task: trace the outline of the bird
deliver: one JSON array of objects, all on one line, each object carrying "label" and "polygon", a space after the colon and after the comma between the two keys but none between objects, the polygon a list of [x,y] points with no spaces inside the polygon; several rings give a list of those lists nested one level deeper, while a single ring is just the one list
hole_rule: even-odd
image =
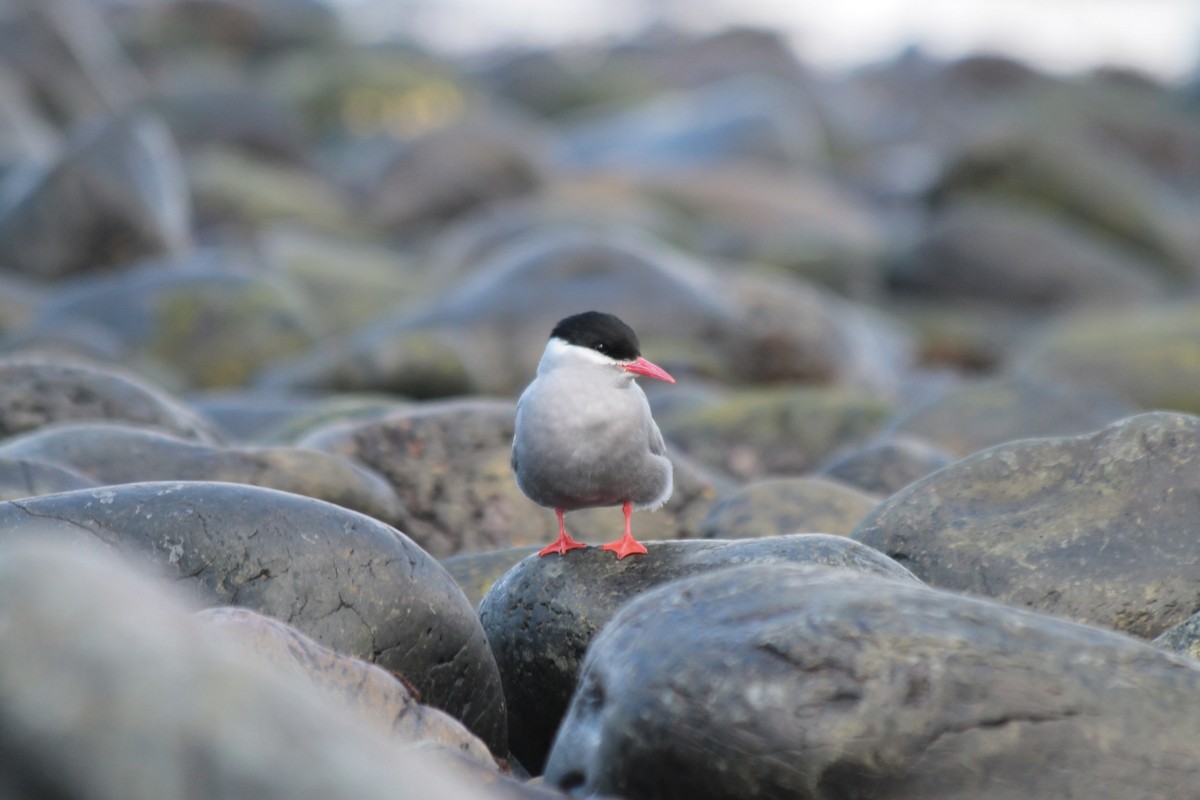
[{"label": "bird", "polygon": [[589,311],[562,318],[553,328],[533,379],[518,399],[511,462],[518,487],[533,502],[556,511],[559,538],[538,552],[539,557],[587,547],[566,533],[564,513],[590,507],[621,506],[625,521],[624,536],[601,547],[617,554],[618,560],[634,554],[646,554],[646,548],[631,535],[631,517],[633,509],[658,509],[669,499],[673,488],[673,472],[662,435],[652,416],[646,396],[634,378],[641,376],[675,384],[675,379],[660,367],[641,356],[638,337],[630,326],[610,313]]}]

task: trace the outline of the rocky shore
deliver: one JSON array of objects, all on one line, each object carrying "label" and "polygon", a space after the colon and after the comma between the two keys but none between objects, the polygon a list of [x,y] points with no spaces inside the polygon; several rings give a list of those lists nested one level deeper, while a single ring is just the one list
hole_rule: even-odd
[{"label": "rocky shore", "polygon": [[[836,76],[812,69],[772,31],[739,29],[703,35],[660,29],[579,49],[507,50],[454,59],[406,42],[365,44],[320,0],[165,0],[149,3],[12,0],[0,9],[0,787],[11,798],[423,798],[516,800],[588,795],[628,800],[912,798],[1200,798],[1200,186],[1200,91],[1113,69],[1063,78],[990,54],[946,63],[915,52]],[[620,560],[596,547],[538,559],[557,523],[518,491],[509,462],[516,401],[556,320],[590,308],[619,314],[678,383],[646,387],[674,466],[675,492],[663,508],[634,518],[649,553]],[[571,534],[592,545],[616,538],[619,508],[569,514]]]}]

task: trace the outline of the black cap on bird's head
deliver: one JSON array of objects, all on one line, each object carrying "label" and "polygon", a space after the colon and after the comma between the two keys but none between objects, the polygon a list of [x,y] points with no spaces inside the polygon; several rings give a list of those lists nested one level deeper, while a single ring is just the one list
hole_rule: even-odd
[{"label": "black cap on bird's head", "polygon": [[569,344],[594,350],[618,361],[635,361],[641,354],[637,335],[630,326],[612,314],[595,311],[588,311],[565,318],[558,322],[551,333],[551,338],[557,338]]},{"label": "black cap on bird's head", "polygon": [[550,341],[558,340],[568,345],[592,350],[610,359],[613,364],[629,373],[674,383],[674,379],[663,369],[641,357],[638,337],[631,327],[614,315],[595,311],[588,311],[565,318],[559,321],[551,332]]}]

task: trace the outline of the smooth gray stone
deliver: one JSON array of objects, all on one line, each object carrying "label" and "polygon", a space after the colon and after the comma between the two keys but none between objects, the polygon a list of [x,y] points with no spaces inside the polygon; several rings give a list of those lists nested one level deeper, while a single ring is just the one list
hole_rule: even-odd
[{"label": "smooth gray stone", "polygon": [[282,673],[246,647],[197,621],[177,592],[104,553],[58,543],[0,542],[0,794],[12,800],[192,800],[203,797],[236,800],[341,800],[370,797],[482,800],[490,796],[478,782],[466,783],[393,740],[295,676]]},{"label": "smooth gray stone", "polygon": [[453,714],[501,756],[506,752],[505,710],[499,675],[475,612],[447,572],[402,533],[370,517],[311,498],[240,484],[197,482],[150,482],[110,486],[0,503],[0,540],[29,531],[99,542],[185,584],[204,605],[241,605],[284,621],[331,649],[378,665],[404,676],[421,692],[422,701]]},{"label": "smooth gray stone", "polygon": [[1151,638],[1188,617],[1200,604],[1200,561],[1196,547],[1196,520],[1200,518],[1200,478],[1195,467],[1200,454],[1200,418],[1159,412],[1129,417],[1089,435],[1022,440],[999,445],[963,459],[889,497],[862,521],[851,536],[893,557],[931,585],[980,595]]},{"label": "smooth gray stone", "polygon": [[610,552],[595,548],[570,552],[565,556],[527,557],[494,584],[479,604],[479,613],[500,671],[507,700],[510,749],[528,771],[539,773],[576,684],[580,664],[591,639],[626,602],[653,587],[680,578],[749,563],[817,564],[852,568],[901,580],[917,581],[909,572],[878,552],[841,537],[810,534],[737,541],[690,541],[645,542],[649,554],[617,560]]},{"label": "smooth gray stone", "polygon": [[549,757],[544,781],[582,796],[606,792],[640,800],[895,798],[1005,800],[1060,797],[1124,800],[1130,797],[1196,797],[1200,774],[1200,667],[1123,635],[993,603],[848,570],[756,564],[673,582],[628,603],[592,642],[572,702]]}]

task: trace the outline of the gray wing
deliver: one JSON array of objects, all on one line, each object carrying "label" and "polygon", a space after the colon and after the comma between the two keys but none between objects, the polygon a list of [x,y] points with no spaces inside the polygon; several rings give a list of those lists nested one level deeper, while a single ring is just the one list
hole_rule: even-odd
[{"label": "gray wing", "polygon": [[666,450],[665,446],[665,442],[661,432],[654,420],[647,413],[647,437],[650,451],[655,455],[664,455]]}]

